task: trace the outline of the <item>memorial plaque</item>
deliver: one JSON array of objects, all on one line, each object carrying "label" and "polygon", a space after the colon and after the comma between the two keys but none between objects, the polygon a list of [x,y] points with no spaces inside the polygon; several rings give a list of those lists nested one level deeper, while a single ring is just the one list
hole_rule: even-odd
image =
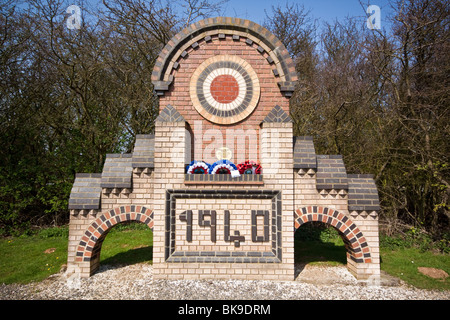
[{"label": "memorial plaque", "polygon": [[260,95],[260,86],[258,77],[252,66],[243,59],[237,56],[227,55],[221,55],[212,57],[201,64],[194,73],[191,79],[190,93],[193,104],[197,111],[206,119],[216,123],[225,124],[230,124],[238,122],[248,117],[257,105]]},{"label": "memorial plaque", "polygon": [[152,89],[157,96],[160,111],[157,118],[148,120],[154,125],[154,133],[137,135],[133,152],[124,154],[107,154],[102,173],[78,173],[69,198],[70,220],[68,254],[68,272],[90,277],[100,267],[100,253],[104,239],[115,225],[133,221],[145,224],[152,229],[153,254],[148,257],[152,262],[152,279],[186,279],[292,280],[296,277],[294,232],[307,223],[321,223],[336,229],[345,243],[348,269],[359,279],[378,280],[380,273],[378,226],[379,199],[375,181],[371,175],[347,174],[342,155],[317,155],[312,137],[295,136],[296,125],[290,115],[290,99],[297,88],[298,77],[294,62],[285,46],[268,30],[251,21],[237,18],[217,17],[203,20],[190,25],[172,38],[157,57],[151,75]]},{"label": "memorial plaque", "polygon": [[279,191],[265,190],[167,190],[166,195],[166,236],[165,256],[167,262],[226,263],[281,263],[281,195]]}]

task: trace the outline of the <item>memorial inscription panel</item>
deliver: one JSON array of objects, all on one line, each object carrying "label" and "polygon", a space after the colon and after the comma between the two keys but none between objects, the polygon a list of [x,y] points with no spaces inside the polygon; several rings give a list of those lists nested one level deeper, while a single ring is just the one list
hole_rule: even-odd
[{"label": "memorial inscription panel", "polygon": [[165,257],[167,262],[190,263],[281,263],[281,192],[271,190],[166,190],[166,206]]}]

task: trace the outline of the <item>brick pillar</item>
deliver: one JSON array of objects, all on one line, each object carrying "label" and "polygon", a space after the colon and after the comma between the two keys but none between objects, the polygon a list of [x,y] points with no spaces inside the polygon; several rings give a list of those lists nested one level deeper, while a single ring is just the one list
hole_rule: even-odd
[{"label": "brick pillar", "polygon": [[370,251],[370,260],[363,264],[358,264],[355,272],[358,279],[366,280],[370,283],[377,284],[380,279],[380,262],[379,239],[378,213],[380,210],[380,206],[378,192],[372,175],[368,174],[348,174],[349,184],[349,193],[348,204],[350,217],[358,226],[361,231],[364,235],[367,244]]},{"label": "brick pillar", "polygon": [[292,213],[294,210],[294,192],[293,169],[293,155],[292,140],[293,132],[291,118],[277,105],[269,114],[261,124],[260,138],[261,144],[261,163],[264,179],[264,189],[279,190],[281,195],[282,217],[281,216],[282,239],[282,263],[277,266],[280,280],[294,280],[294,217]]},{"label": "brick pillar", "polygon": [[165,232],[166,223],[165,219],[166,189],[180,189],[184,187],[185,147],[186,137],[185,120],[173,107],[169,105],[160,114],[156,120],[155,125],[155,133],[154,184],[154,202],[153,255],[153,274],[155,279],[166,278],[172,271],[173,264],[171,265],[165,262],[165,251],[168,245],[166,241]]},{"label": "brick pillar", "polygon": [[101,174],[77,173],[72,189],[69,202],[70,216],[68,248],[67,273],[74,273],[79,274],[83,277],[89,277],[91,273],[91,266],[90,262],[84,262],[82,257],[77,256],[77,251],[80,241],[91,222],[95,220],[97,214],[101,207]]}]

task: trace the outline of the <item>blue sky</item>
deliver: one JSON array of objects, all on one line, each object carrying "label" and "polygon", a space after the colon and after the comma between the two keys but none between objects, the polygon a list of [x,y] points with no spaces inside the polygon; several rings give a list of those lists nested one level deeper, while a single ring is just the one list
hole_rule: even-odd
[{"label": "blue sky", "polygon": [[[334,22],[335,20],[342,21],[347,17],[360,17],[363,23],[367,20],[365,11],[368,5],[378,5],[381,10],[381,18],[382,26],[387,15],[393,13],[388,0],[361,0],[362,6],[359,0],[289,0],[288,3],[293,4],[297,3],[304,6],[306,9],[311,11],[311,17],[317,19],[321,22]],[[262,23],[266,17],[265,10],[269,13],[271,12],[271,7],[280,4],[284,7],[286,0],[229,0],[226,7],[225,15],[247,19],[251,20],[257,23]],[[383,24],[386,27],[387,22]]]},{"label": "blue sky", "polygon": [[[378,5],[381,10],[381,28],[389,30],[390,25],[386,19],[387,15],[392,15],[393,11],[389,4],[390,0],[229,0],[224,6],[223,16],[237,17],[250,20],[262,25],[266,17],[266,10],[270,15],[272,6],[280,5],[284,7],[286,3],[303,5],[305,9],[310,11],[310,18],[319,20],[320,26],[325,22],[333,23],[335,20],[344,22],[346,17],[359,18],[362,24],[365,24],[367,19],[366,8],[370,5]],[[95,6],[95,4],[101,5],[101,0],[85,0],[87,4]],[[78,4],[80,0],[73,0],[73,4]]]}]

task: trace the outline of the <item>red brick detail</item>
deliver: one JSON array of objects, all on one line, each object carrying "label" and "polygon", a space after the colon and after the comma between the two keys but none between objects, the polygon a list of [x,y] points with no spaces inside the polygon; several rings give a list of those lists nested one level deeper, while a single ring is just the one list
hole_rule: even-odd
[{"label": "red brick detail", "polygon": [[[273,64],[280,65],[285,72],[284,77],[286,81],[292,81],[296,82],[298,78],[295,66],[285,46],[272,33],[255,23],[248,20],[237,18],[219,17],[202,20],[182,30],[169,41],[158,57],[154,68],[151,77],[152,82],[158,84],[159,81],[164,81],[165,77],[170,73],[172,69],[177,69],[179,65],[168,68],[177,52],[181,54],[181,58],[191,57],[189,53],[201,50],[201,43],[212,43],[211,38],[218,39],[221,43],[215,54],[217,55],[225,50],[229,50],[234,48],[236,44],[242,43],[251,48],[260,55],[265,55],[270,54],[270,59],[275,58],[269,64]],[[245,41],[234,41],[229,35],[236,32],[242,33],[245,39],[245,34],[252,34],[252,37],[256,37],[255,43],[245,44]],[[200,35],[208,36],[211,40],[198,40],[189,47],[191,48],[186,48],[186,44],[191,44],[192,38]],[[266,52],[264,48],[260,47],[257,42],[264,42],[270,52]],[[225,42],[228,40],[233,41],[233,47]],[[222,39],[218,36],[222,33],[227,35]],[[236,55],[240,54],[239,49],[236,49]]]},{"label": "red brick detail", "polygon": [[77,248],[76,257],[76,261],[80,261],[90,262],[99,256],[101,247],[101,244],[111,228],[120,223],[134,221],[146,224],[149,228],[153,230],[153,210],[140,206],[123,206],[103,213],[94,220],[86,230]]},{"label": "red brick detail", "polygon": [[343,214],[335,210],[329,208],[317,206],[308,206],[295,210],[294,218],[294,226],[295,232],[302,224],[315,221],[328,224],[334,227],[339,232],[345,243],[347,250],[347,254],[351,256],[353,260],[359,263],[371,263],[370,249],[369,248],[365,238],[359,228],[347,217]]},{"label": "red brick detail", "polygon": [[[287,113],[289,113],[289,99],[282,94],[276,81],[272,80],[272,66],[267,61],[255,48],[248,45],[244,42],[233,41],[228,37],[224,40],[215,40],[208,42],[200,41],[198,49],[190,51],[187,59],[180,58],[178,68],[171,73],[176,81],[159,101],[161,106],[172,105],[183,117],[192,128],[192,134],[196,141],[193,152],[193,159],[201,159],[207,162],[217,161],[215,152],[209,153],[212,148],[211,140],[205,133],[212,129],[221,131],[223,138],[223,144],[231,150],[233,155],[232,162],[237,163],[250,159],[254,161],[260,161],[260,134],[248,135],[239,143],[234,143],[232,132],[236,133],[241,132],[249,133],[255,131],[259,133],[261,123],[274,107],[278,105]],[[257,74],[260,84],[260,98],[258,104],[251,115],[239,122],[228,125],[220,125],[206,120],[196,109],[193,104],[188,87],[195,71],[205,60],[223,54],[236,55],[247,61]],[[230,46],[231,50],[221,49],[225,45]],[[254,146],[255,152],[252,148],[248,146]]]},{"label": "red brick detail", "polygon": [[213,97],[217,102],[225,104],[230,103],[236,99],[239,94],[239,87],[238,83],[234,77],[230,75],[220,75],[215,78],[212,82],[210,88],[210,92]]}]

